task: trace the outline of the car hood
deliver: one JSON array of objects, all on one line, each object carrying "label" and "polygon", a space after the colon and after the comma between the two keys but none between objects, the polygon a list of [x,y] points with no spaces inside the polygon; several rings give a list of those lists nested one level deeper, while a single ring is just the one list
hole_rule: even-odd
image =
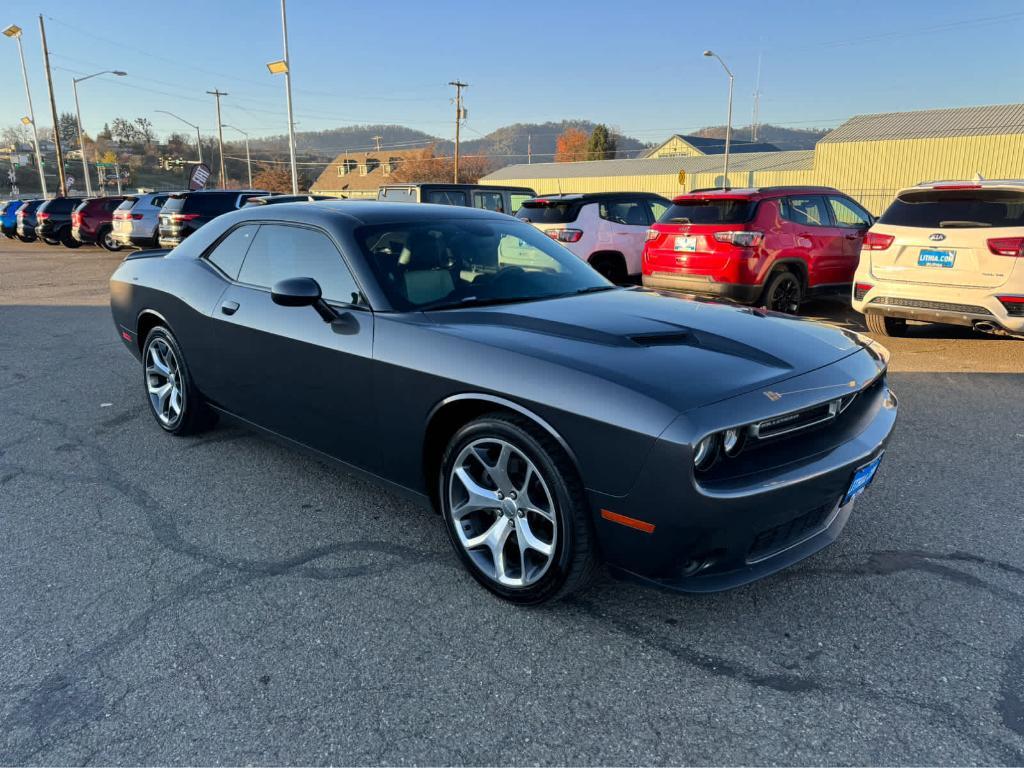
[{"label": "car hood", "polygon": [[752,308],[684,298],[647,289],[627,289],[508,305],[436,311],[423,314],[441,332],[450,333],[512,353],[517,353],[612,381],[682,411],[723,400],[834,363],[871,344],[869,339],[835,327]]}]

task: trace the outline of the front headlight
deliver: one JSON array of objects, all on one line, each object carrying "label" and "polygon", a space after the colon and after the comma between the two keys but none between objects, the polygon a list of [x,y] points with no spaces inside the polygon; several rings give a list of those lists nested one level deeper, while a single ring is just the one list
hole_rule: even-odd
[{"label": "front headlight", "polygon": [[694,455],[694,465],[697,470],[703,470],[709,468],[714,462],[717,452],[717,442],[718,438],[717,434],[713,434],[706,437],[698,443]]}]

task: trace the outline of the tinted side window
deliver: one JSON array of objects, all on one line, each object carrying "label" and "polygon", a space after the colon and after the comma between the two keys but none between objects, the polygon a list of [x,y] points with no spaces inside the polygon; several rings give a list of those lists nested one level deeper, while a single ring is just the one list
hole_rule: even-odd
[{"label": "tinted side window", "polygon": [[334,243],[324,233],[301,227],[268,224],[262,225],[246,255],[239,277],[241,282],[269,289],[280,280],[296,277],[311,277],[319,283],[324,299],[346,303],[356,303],[358,294],[358,288]]},{"label": "tinted side window", "polygon": [[466,193],[458,190],[433,190],[427,192],[425,202],[428,203],[449,205],[464,206],[468,205]]},{"label": "tinted side window", "polygon": [[599,216],[603,219],[623,225],[645,226],[650,223],[648,210],[644,201],[636,200],[624,200],[612,202],[602,202],[599,206]]},{"label": "tinted side window", "polygon": [[844,227],[863,228],[869,227],[871,222],[870,215],[859,206],[847,199],[838,197],[829,197],[828,200],[837,224]]},{"label": "tinted side window", "polygon": [[182,210],[208,216],[215,216],[234,209],[237,198],[236,195],[228,195],[217,193],[197,193],[186,196]]},{"label": "tinted side window", "polygon": [[794,196],[786,199],[786,203],[783,207],[783,217],[791,222],[809,226],[831,226],[832,223],[823,198],[819,196]]},{"label": "tinted side window", "polygon": [[501,213],[505,212],[504,207],[503,196],[501,192],[496,192],[474,191],[473,198],[474,207]]},{"label": "tinted side window", "polygon": [[237,279],[240,267],[260,225],[244,225],[234,230],[224,239],[208,254],[207,258],[229,277],[233,279]]},{"label": "tinted side window", "polygon": [[157,207],[162,207],[169,197],[166,196],[161,196],[152,198],[150,205]]}]

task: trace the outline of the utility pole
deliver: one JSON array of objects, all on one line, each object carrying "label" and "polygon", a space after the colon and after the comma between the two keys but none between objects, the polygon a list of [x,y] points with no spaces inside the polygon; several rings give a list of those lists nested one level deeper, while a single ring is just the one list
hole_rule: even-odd
[{"label": "utility pole", "polygon": [[59,133],[59,123],[55,100],[43,15],[39,14],[39,21],[45,72],[47,81],[53,124],[56,161],[59,183],[59,194],[62,198],[67,196],[67,189],[62,150]]},{"label": "utility pole", "polygon": [[528,134],[528,145],[527,150],[528,160],[528,164],[532,164],[532,134]]},{"label": "utility pole", "polygon": [[291,76],[286,11],[286,0],[281,0],[281,9],[283,40],[283,53],[285,65],[286,94],[288,118],[289,144],[291,174],[292,194],[298,194],[298,184],[296,154],[292,97]]},{"label": "utility pole", "polygon": [[460,128],[461,122],[465,115],[462,103],[462,89],[468,87],[468,83],[458,81],[452,81],[448,84],[455,87],[457,91],[455,101],[456,110],[455,115],[455,140],[454,163],[454,183],[459,183],[460,149]]},{"label": "utility pole", "polygon": [[210,95],[214,95],[216,100],[217,118],[219,148],[220,162],[220,175],[221,189],[226,189],[226,177],[223,138],[223,127],[221,119],[220,97],[230,95],[224,92],[220,92],[218,88],[213,91],[206,91]]},{"label": "utility pole", "polygon": [[381,151],[381,142],[384,136],[377,136],[371,137],[375,144],[377,153]]}]

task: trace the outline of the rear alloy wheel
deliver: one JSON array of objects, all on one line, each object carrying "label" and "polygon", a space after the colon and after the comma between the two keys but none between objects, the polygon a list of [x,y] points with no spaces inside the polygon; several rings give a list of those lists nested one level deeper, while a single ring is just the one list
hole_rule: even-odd
[{"label": "rear alloy wheel", "polygon": [[906,334],[907,324],[906,319],[902,318],[891,317],[875,312],[870,312],[865,315],[866,324],[870,333],[880,336],[887,337],[901,337]]},{"label": "rear alloy wheel", "polygon": [[144,379],[150,409],[162,429],[177,436],[200,432],[212,422],[210,411],[195,389],[179,346],[171,333],[165,327],[157,326],[148,333],[143,349]]},{"label": "rear alloy wheel", "polygon": [[586,503],[574,469],[556,442],[523,418],[501,415],[482,418],[463,427],[450,442],[442,464],[440,493],[446,528],[456,552],[475,579],[492,592],[514,603],[534,604],[565,595],[582,587],[589,580],[596,564]]},{"label": "rear alloy wheel", "polygon": [[99,241],[102,247],[108,251],[115,252],[121,250],[123,246],[118,240],[114,239],[112,229],[106,228],[100,232]]},{"label": "rear alloy wheel", "polygon": [[604,277],[611,282],[618,285],[626,283],[628,278],[624,261],[621,256],[617,256],[613,254],[600,254],[591,258],[590,265]]},{"label": "rear alloy wheel", "polygon": [[760,305],[772,311],[788,314],[798,314],[802,301],[802,287],[800,279],[793,273],[788,271],[781,271],[771,277],[761,298]]}]

